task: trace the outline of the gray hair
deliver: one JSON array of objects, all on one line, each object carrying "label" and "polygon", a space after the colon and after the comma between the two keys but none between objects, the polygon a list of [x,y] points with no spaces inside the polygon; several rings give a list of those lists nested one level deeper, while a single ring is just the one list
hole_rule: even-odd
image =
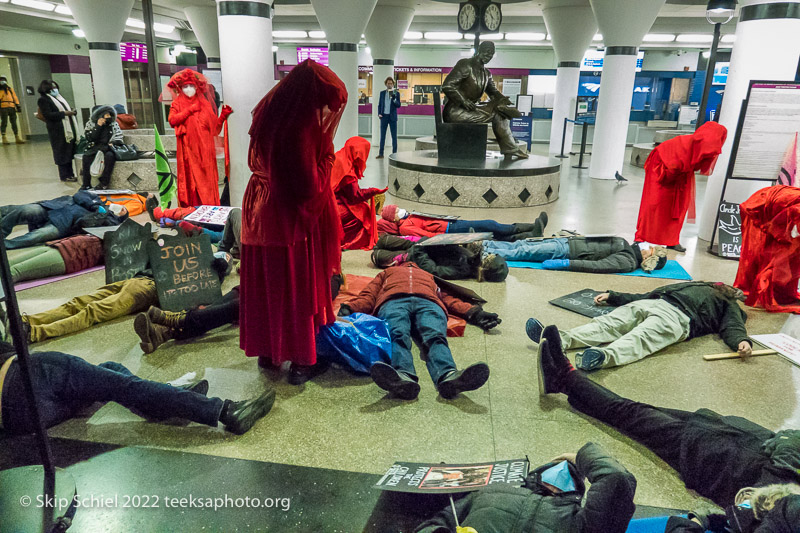
[{"label": "gray hair", "polygon": [[779,500],[787,496],[794,495],[800,495],[800,485],[794,484],[774,484],[761,487],[747,487],[740,490],[735,497],[735,504],[740,505],[744,502],[749,500],[751,506],[755,517],[760,520],[771,510]]},{"label": "gray hair", "polygon": [[661,246],[657,246],[653,248],[653,254],[647,258],[642,261],[641,266],[642,270],[646,272],[652,272],[658,265],[661,257],[667,257],[667,253],[666,248]]}]

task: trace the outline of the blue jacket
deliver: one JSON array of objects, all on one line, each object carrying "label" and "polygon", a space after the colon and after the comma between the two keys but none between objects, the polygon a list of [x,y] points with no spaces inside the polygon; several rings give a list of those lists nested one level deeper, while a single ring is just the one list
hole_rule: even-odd
[{"label": "blue jacket", "polygon": [[[399,92],[395,90],[391,103],[390,108],[390,113],[388,117],[389,122],[397,122],[397,110],[401,105]],[[378,103],[378,115],[384,115],[385,101],[387,90],[384,90],[380,92]]]},{"label": "blue jacket", "polygon": [[[99,207],[106,205],[97,194],[87,191],[79,191],[72,196],[64,196],[49,200],[38,202],[43,208],[47,209],[48,221],[58,229],[61,237],[65,237],[74,232],[74,226],[82,219],[93,213],[97,213]],[[127,217],[117,217],[110,213],[98,214],[97,220],[92,220],[91,226],[115,225]]]}]

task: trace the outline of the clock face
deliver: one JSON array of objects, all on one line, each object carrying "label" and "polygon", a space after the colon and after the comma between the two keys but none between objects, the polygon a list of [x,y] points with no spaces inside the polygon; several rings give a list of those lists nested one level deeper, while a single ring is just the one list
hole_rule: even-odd
[{"label": "clock face", "polygon": [[459,29],[463,31],[467,31],[473,28],[477,19],[477,12],[475,6],[471,4],[464,4],[461,8],[458,15],[458,21]]},{"label": "clock face", "polygon": [[498,4],[491,4],[484,10],[483,21],[485,26],[490,32],[494,32],[498,30],[500,26],[502,18],[500,8]]}]

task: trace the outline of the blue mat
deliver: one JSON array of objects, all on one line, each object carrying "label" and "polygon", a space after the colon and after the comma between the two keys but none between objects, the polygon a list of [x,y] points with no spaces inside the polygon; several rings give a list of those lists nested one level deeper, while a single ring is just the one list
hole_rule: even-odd
[{"label": "blue mat", "polygon": [[[648,277],[656,279],[673,279],[678,280],[691,281],[692,279],[686,270],[675,260],[669,260],[663,269],[653,271],[652,273],[647,273],[640,268],[632,272],[626,273],[619,273],[614,275],[644,277]],[[523,268],[543,270],[542,263],[519,261],[507,261],[509,268]]]},{"label": "blue mat", "polygon": [[[669,517],[665,516],[663,517],[658,517],[635,519],[631,520],[625,533],[664,533]],[[679,515],[684,517],[687,515]]]}]

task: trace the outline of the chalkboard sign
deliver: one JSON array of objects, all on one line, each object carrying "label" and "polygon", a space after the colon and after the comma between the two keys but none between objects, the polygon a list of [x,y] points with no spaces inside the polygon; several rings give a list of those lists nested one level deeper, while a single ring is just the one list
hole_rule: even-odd
[{"label": "chalkboard sign", "polygon": [[143,226],[128,217],[116,230],[106,232],[103,236],[103,242],[105,261],[106,283],[111,283],[132,278],[138,273],[148,268],[149,259],[146,245],[147,241],[152,239],[150,226]]},{"label": "chalkboard sign", "polygon": [[179,311],[216,302],[222,297],[220,280],[218,275],[211,266],[214,257],[208,235],[202,235],[194,237],[178,237],[164,236],[146,243],[161,308],[170,311]]},{"label": "chalkboard sign", "polygon": [[734,203],[722,202],[719,208],[718,237],[719,253],[722,257],[739,258],[740,256],[742,242],[741,221],[740,208],[739,204]]},{"label": "chalkboard sign", "polygon": [[548,303],[577,313],[588,317],[593,318],[607,314],[613,311],[615,307],[606,305],[598,306],[594,304],[594,297],[602,292],[589,289],[584,289],[552,300]]}]

